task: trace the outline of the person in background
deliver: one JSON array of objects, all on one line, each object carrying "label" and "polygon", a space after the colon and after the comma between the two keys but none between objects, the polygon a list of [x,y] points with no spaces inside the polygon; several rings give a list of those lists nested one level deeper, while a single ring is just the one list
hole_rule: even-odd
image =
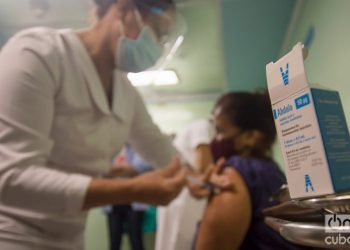
[{"label": "person in background", "polygon": [[[187,250],[191,249],[198,221],[202,218],[202,214],[206,203],[206,199],[198,200],[192,197],[190,191],[186,188],[181,193],[178,198],[166,207],[158,207],[157,220],[156,250]],[[191,166],[191,171],[193,176],[197,176],[202,175],[213,162],[210,145],[214,137],[215,129],[209,120],[199,120],[192,123],[175,136],[173,143],[177,150],[180,152],[187,164]]]},{"label": "person in background", "polygon": [[214,122],[218,139],[231,139],[231,145],[235,155],[227,159],[223,172],[230,177],[233,184],[231,190],[227,190],[211,196],[200,226],[195,246],[195,250],[232,250],[236,249],[247,250],[298,249],[303,249],[284,240],[281,236],[264,224],[263,209],[273,205],[268,200],[286,181],[285,177],[271,157],[272,146],[275,140],[276,132],[269,99],[267,93],[258,93],[238,92],[226,94],[220,98],[215,106],[213,113]]},{"label": "person in background", "polygon": [[[166,205],[179,194],[185,183],[186,170],[180,170],[180,161],[175,160],[176,152],[170,141],[153,122],[140,95],[127,79],[124,72],[140,72],[154,66],[162,55],[176,25],[176,6],[172,0],[95,0],[97,21],[90,27],[80,31],[45,28],[35,28],[23,31],[11,38],[0,52],[0,249],[13,250],[84,250],[84,234],[87,211],[92,208],[113,204],[128,204],[135,201],[159,205]],[[165,168],[123,181],[100,178],[109,172],[114,155],[127,141],[156,168]]]},{"label": "person in background", "polygon": [[[145,212],[149,207],[149,205],[138,203],[133,203],[130,205],[113,205],[105,208],[107,215],[108,221],[110,248],[112,250],[119,250],[121,246],[122,236],[126,230],[127,231],[131,248],[133,250],[144,250],[143,235],[143,225]],[[110,178],[131,178],[149,171],[153,170],[153,167],[147,162],[127,143],[119,155],[115,158],[113,166],[109,175]]]}]

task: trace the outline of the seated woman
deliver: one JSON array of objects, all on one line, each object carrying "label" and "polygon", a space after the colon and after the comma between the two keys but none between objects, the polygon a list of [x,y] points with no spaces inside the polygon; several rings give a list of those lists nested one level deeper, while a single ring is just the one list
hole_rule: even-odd
[{"label": "seated woman", "polygon": [[271,149],[276,137],[276,132],[268,95],[259,93],[229,93],[220,98],[213,111],[215,125],[217,132],[217,139],[222,140],[231,138],[235,155],[227,160],[224,171],[231,179],[234,186],[231,190],[212,196],[207,207],[199,230],[196,245],[197,250],[226,250],[242,249],[246,250],[289,249],[303,249],[303,247],[296,246],[289,243],[271,229],[265,225],[262,210],[272,205],[269,201],[269,197],[286,181],[284,176],[276,164],[271,158]]}]

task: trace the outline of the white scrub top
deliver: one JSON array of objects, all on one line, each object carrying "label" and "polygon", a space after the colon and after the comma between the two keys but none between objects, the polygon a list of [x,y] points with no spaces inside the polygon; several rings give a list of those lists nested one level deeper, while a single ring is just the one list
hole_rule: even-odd
[{"label": "white scrub top", "polygon": [[[7,244],[5,249],[83,249],[83,236],[86,217],[86,213],[81,212],[84,197],[91,178],[100,176],[108,172],[113,158],[127,140],[146,160],[158,167],[168,163],[175,152],[168,137],[162,134],[152,121],[139,94],[126,79],[125,75],[119,72],[115,73],[113,104],[109,107],[106,96],[95,67],[82,42],[72,30],[56,30],[45,28],[35,28],[20,33],[11,39],[2,50],[0,56],[0,250]],[[14,248],[9,248],[12,241]]]},{"label": "white scrub top", "polygon": [[[198,224],[202,217],[206,204],[206,200],[204,199],[200,200],[193,198],[188,189],[186,188],[182,190],[179,196],[166,207],[159,207],[157,214],[157,221],[156,250],[191,250]],[[215,137],[215,129],[209,120],[199,120],[192,123],[177,135],[174,141],[174,144],[176,148],[182,155],[193,167],[198,168],[196,164],[196,150],[199,145],[209,145]]]},{"label": "white scrub top", "polygon": [[205,119],[201,119],[194,122],[190,124],[183,130],[177,134],[175,138],[173,143],[175,147],[182,155],[191,166],[198,168],[196,165],[196,151],[198,146],[203,145],[209,145],[215,137],[215,128],[209,120]]}]

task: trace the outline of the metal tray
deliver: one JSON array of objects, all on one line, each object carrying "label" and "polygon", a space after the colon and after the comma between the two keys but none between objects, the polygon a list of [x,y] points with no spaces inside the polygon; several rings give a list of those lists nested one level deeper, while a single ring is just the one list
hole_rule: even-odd
[{"label": "metal tray", "polygon": [[[325,242],[327,237],[332,236],[336,237],[339,234],[327,234],[323,225],[319,224],[305,223],[299,223],[287,221],[270,217],[265,217],[265,223],[270,227],[279,233],[282,237],[288,241],[298,245],[307,246],[316,248],[327,249],[350,249],[350,244],[342,246],[336,245],[330,245]],[[350,233],[342,233],[342,236],[346,237],[350,237]]]},{"label": "metal tray", "polygon": [[319,197],[308,199],[306,199],[294,200],[295,204],[305,208],[321,208],[333,213],[350,213],[350,194],[348,193],[345,193],[341,194],[333,195],[329,196]]}]

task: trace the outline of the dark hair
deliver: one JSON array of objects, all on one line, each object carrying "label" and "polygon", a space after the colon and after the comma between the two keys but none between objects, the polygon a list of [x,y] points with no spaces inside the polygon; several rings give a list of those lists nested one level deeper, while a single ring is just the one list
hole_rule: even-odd
[{"label": "dark hair", "polygon": [[[130,2],[134,4],[138,9],[142,11],[146,11],[152,8],[156,8],[160,9],[164,11],[175,8],[175,5],[174,0],[130,0]],[[97,14],[98,18],[102,18],[108,11],[111,6],[119,0],[94,0],[95,3],[97,7]]]},{"label": "dark hair", "polygon": [[233,92],[223,95],[217,102],[215,106],[216,108],[221,107],[221,113],[230,119],[231,123],[243,131],[256,130],[262,133],[264,136],[260,146],[264,152],[259,153],[265,154],[271,149],[276,137],[276,131],[269,96],[265,90],[264,92],[251,93],[247,92]]}]

